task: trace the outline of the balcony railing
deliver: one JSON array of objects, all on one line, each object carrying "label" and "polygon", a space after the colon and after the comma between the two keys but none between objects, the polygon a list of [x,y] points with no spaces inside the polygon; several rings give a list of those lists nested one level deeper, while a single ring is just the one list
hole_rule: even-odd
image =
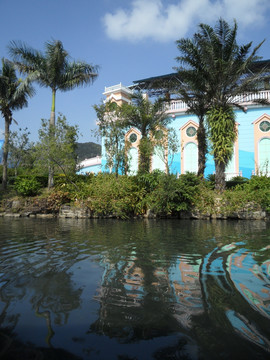
[{"label": "balcony railing", "polygon": [[[242,105],[249,105],[261,99],[270,101],[270,90],[265,90],[257,93],[242,94],[231,98],[229,99],[231,103],[238,103]],[[180,100],[172,100],[171,102],[165,105],[165,110],[168,112],[178,112],[176,111],[182,112],[187,111],[188,107],[186,103],[184,101]]]},{"label": "balcony railing", "polygon": [[112,93],[114,92],[123,90],[124,91],[131,94],[134,92],[127,87],[122,85],[122,83],[112,86],[108,87],[105,87],[105,90],[103,94]]}]

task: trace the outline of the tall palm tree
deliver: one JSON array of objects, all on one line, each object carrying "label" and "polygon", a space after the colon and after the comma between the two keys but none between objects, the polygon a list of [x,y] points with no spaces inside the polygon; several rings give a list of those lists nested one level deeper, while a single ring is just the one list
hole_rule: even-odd
[{"label": "tall palm tree", "polygon": [[0,70],[0,110],[5,122],[5,136],[3,150],[3,168],[2,189],[5,190],[7,186],[7,165],[9,141],[10,127],[13,119],[12,112],[15,110],[21,109],[28,105],[28,97],[30,97],[35,93],[27,78],[26,80],[18,79],[16,75],[16,71],[14,66],[11,62],[6,60],[2,57],[2,67]]},{"label": "tall palm tree", "polygon": [[150,160],[153,150],[152,141],[151,143],[150,135],[160,128],[165,126],[172,120],[168,118],[164,110],[164,102],[160,99],[156,100],[154,103],[150,102],[147,97],[140,92],[133,94],[132,100],[132,104],[123,104],[121,114],[126,127],[135,127],[140,131],[141,135],[140,143],[139,148],[140,157],[139,164],[139,173],[145,173],[150,171]]},{"label": "tall palm tree", "polygon": [[[219,20],[214,28],[206,24],[200,24],[198,32],[193,37],[195,46],[192,54],[196,61],[189,60],[190,70],[189,76],[198,77],[200,86],[199,89],[205,92],[206,105],[205,110],[209,109],[209,114],[215,114],[208,123],[210,134],[210,140],[218,142],[213,144],[216,172],[216,189],[221,190],[225,188],[225,168],[231,157],[233,152],[233,142],[235,130],[235,118],[229,106],[234,106],[245,111],[244,107],[237,102],[237,95],[257,91],[259,82],[262,78],[262,72],[255,73],[251,71],[254,62],[258,60],[257,52],[263,42],[262,42],[252,50],[252,42],[245,45],[239,46],[236,39],[237,35],[237,24],[235,21],[232,27],[224,19]],[[222,127],[225,123],[227,127],[233,133],[227,134],[226,138],[232,140],[224,142],[222,136],[223,131],[221,131],[220,136],[212,136],[218,129]],[[194,78],[190,84],[195,84]],[[192,86],[191,91],[195,89]],[[220,114],[220,117],[215,115]]]},{"label": "tall palm tree", "polygon": [[196,40],[196,35],[192,39],[187,39],[183,38],[176,41],[178,50],[181,52],[181,56],[176,57],[176,59],[181,65],[175,69],[178,71],[180,81],[178,85],[177,91],[181,98],[188,106],[188,112],[197,115],[199,122],[199,126],[197,131],[198,149],[198,170],[197,174],[199,177],[203,177],[206,164],[207,144],[205,122],[205,117],[210,105],[210,100],[207,96],[208,94],[205,79],[204,80],[203,64],[199,45]]},{"label": "tall palm tree", "polygon": [[[27,74],[32,81],[36,81],[41,86],[50,88],[52,92],[52,100],[50,120],[50,128],[53,135],[55,124],[55,99],[57,90],[62,91],[68,91],[80,86],[92,84],[98,75],[98,66],[85,63],[81,61],[70,61],[68,52],[64,49],[61,41],[57,40],[53,40],[53,41],[45,43],[45,53],[33,49],[20,42],[11,42],[9,49],[10,54],[13,59],[15,64],[21,72]],[[49,172],[48,187],[53,187],[53,167],[49,166]]]},{"label": "tall palm tree", "polygon": [[[216,172],[216,189],[222,191],[225,187],[225,168],[232,156],[233,152],[233,143],[236,136],[235,116],[230,107],[234,106],[246,111],[244,107],[237,102],[237,95],[258,91],[258,87],[262,77],[262,72],[254,73],[251,70],[253,65],[259,58],[257,53],[263,42],[258,45],[252,50],[252,42],[241,46],[237,45],[237,26],[236,20],[231,27],[224,19],[220,19],[214,28],[205,24],[200,24],[200,30],[197,36],[203,56],[204,62],[204,75],[207,79],[207,91],[211,100],[211,109],[209,112],[208,120],[216,118],[217,121],[208,121],[210,129],[210,140],[212,141]],[[216,135],[222,124],[227,127],[226,139],[231,139],[231,141],[225,141]],[[219,117],[215,117],[217,113],[221,113]]]}]

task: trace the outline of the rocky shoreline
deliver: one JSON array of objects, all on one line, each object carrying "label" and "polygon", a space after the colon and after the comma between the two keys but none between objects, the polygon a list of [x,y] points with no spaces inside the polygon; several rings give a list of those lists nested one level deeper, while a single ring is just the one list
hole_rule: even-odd
[{"label": "rocky shoreline", "polygon": [[[119,218],[113,214],[105,216],[94,214],[87,206],[80,204],[69,205],[65,204],[57,207],[48,206],[47,201],[30,203],[26,201],[23,203],[19,200],[10,200],[5,205],[4,209],[2,208],[0,212],[0,217],[10,217],[17,218],[21,217],[38,218],[65,218],[80,219],[103,218]],[[270,220],[270,213],[262,209],[254,209],[249,203],[245,208],[239,211],[235,211],[225,214],[220,213],[218,207],[214,213],[203,213],[195,209],[192,211],[185,211],[181,212],[176,216],[166,216],[166,218],[191,219],[206,220],[216,219],[225,220],[229,219],[242,220]],[[156,218],[158,217],[149,210],[144,215],[135,217],[137,218]]]}]

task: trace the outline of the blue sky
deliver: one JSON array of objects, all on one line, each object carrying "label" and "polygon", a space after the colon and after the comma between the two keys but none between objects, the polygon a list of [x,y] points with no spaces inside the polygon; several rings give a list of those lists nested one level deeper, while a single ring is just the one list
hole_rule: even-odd
[{"label": "blue sky", "polygon": [[[78,124],[80,131],[79,142],[95,141],[90,130],[95,129],[96,116],[92,105],[102,103],[104,87],[118,84],[131,85],[136,80],[173,72],[172,67],[177,65],[175,57],[179,55],[175,43],[180,37],[191,37],[197,29],[197,25],[202,22],[214,25],[218,18],[222,17],[230,23],[235,19],[239,25],[238,42],[242,44],[252,41],[255,46],[264,39],[267,39],[258,53],[265,59],[270,59],[270,0],[124,0],[0,0],[1,26],[0,51],[2,57],[8,57],[7,45],[13,40],[19,40],[36,49],[44,51],[44,43],[53,39],[62,41],[65,48],[73,59],[82,60],[100,66],[98,79],[90,86],[63,93],[58,92],[56,96],[56,111],[64,114],[70,124]],[[31,140],[37,141],[41,118],[48,119],[50,114],[51,98],[50,89],[36,87],[36,95],[30,99],[28,107],[14,113],[14,117],[21,128],[28,127],[31,133]],[[0,129],[4,127],[4,120],[0,117]],[[13,123],[12,130],[16,130],[17,126]]]}]

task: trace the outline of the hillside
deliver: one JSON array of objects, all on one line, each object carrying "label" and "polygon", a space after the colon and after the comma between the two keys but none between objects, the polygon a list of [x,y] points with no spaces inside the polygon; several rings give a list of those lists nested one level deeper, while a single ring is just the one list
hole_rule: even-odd
[{"label": "hillside", "polygon": [[79,162],[87,158],[91,158],[96,156],[101,155],[101,146],[102,145],[91,142],[88,142],[84,143],[77,143],[77,148],[78,162]]}]

